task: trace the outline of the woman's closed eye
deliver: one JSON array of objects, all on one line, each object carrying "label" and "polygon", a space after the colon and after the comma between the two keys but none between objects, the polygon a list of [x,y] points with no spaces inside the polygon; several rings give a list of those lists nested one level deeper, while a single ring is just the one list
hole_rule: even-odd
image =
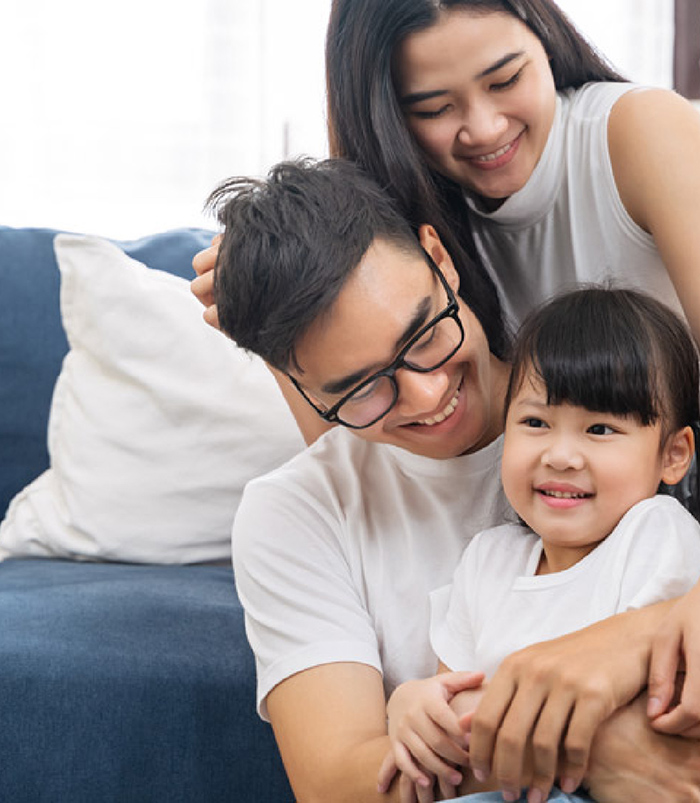
[{"label": "woman's closed eye", "polygon": [[494,83],[490,85],[490,89],[496,91],[500,91],[505,90],[517,84],[521,77],[523,72],[524,67],[521,67],[518,71],[505,81]]},{"label": "woman's closed eye", "polygon": [[445,104],[437,109],[431,110],[414,110],[410,113],[419,119],[436,119],[444,115],[447,111],[451,109],[451,104]]}]

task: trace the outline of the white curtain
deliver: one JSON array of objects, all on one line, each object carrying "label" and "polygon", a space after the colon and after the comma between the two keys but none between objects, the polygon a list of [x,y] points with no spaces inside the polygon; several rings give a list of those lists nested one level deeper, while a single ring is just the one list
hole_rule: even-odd
[{"label": "white curtain", "polygon": [[[181,225],[215,225],[200,215],[203,201],[219,180],[234,174],[261,174],[281,158],[302,153],[325,156],[323,41],[331,0],[100,0],[0,0],[0,224],[52,226],[125,239]],[[640,81],[670,86],[672,23],[672,0],[561,0],[561,5],[623,72]]]},{"label": "white curtain", "polygon": [[131,0],[60,0],[0,0],[0,224],[53,226],[125,238],[182,225],[214,225],[200,214],[205,198],[218,181],[232,174],[260,174],[279,159],[296,153],[325,154],[323,41],[330,0]]},{"label": "white curtain", "polygon": [[613,64],[625,77],[639,83],[672,88],[673,77],[674,0],[556,0],[584,34]]}]

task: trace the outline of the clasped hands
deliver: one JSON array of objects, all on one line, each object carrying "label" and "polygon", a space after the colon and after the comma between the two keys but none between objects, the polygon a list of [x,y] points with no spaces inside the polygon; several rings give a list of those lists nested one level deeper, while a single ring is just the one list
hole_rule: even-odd
[{"label": "clasped hands", "polygon": [[[582,631],[528,647],[506,658],[489,684],[483,683],[483,674],[472,672],[443,672],[431,678],[401,684],[390,698],[387,709],[391,748],[379,770],[378,789],[386,792],[398,772],[400,803],[427,803],[489,788],[502,790],[505,800],[517,800],[526,787],[528,803],[545,801],[556,779],[562,791],[572,793],[583,781],[588,771],[592,743],[600,724],[629,703],[648,685],[647,721],[658,734],[680,735],[690,739],[700,738],[700,706],[694,670],[699,647],[695,636],[700,605],[700,586],[666,608],[652,639],[636,636],[634,618],[645,615],[641,610],[600,622]],[[688,675],[676,675],[684,665]]]}]

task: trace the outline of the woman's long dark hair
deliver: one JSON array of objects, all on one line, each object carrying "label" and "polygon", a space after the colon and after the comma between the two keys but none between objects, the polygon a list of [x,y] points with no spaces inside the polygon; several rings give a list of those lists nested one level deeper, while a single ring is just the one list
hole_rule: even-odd
[{"label": "woman's long dark hair", "polygon": [[461,276],[476,274],[483,289],[482,316],[471,298],[467,299],[477,314],[497,355],[504,357],[507,339],[495,288],[482,266],[473,242],[467,206],[460,186],[429,168],[424,156],[409,131],[397,99],[393,80],[392,63],[397,46],[410,34],[431,27],[443,10],[460,7],[484,13],[505,12],[523,21],[540,40],[549,56],[557,89],[578,87],[590,81],[617,81],[623,79],[586,41],[552,0],[334,0],[327,33],[326,54],[329,142],[332,155],[345,157],[359,164],[393,196],[402,212],[414,227],[427,223],[434,225],[452,257]]}]

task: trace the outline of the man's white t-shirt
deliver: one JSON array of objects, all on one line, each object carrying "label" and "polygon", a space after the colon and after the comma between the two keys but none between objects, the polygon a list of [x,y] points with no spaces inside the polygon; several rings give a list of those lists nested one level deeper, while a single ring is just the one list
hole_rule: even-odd
[{"label": "man's white t-shirt", "polygon": [[563,572],[535,575],[542,552],[542,540],[526,526],[508,524],[479,533],[466,549],[450,585],[431,594],[431,644],[443,663],[452,670],[480,670],[491,676],[506,656],[528,645],[573,632],[617,613],[686,594],[700,577],[700,525],[673,497],[657,496],[639,503],[627,512],[613,532],[582,560]]},{"label": "man's white t-shirt", "polygon": [[418,456],[397,447],[367,442],[338,426],[280,468],[247,484],[233,527],[233,556],[237,589],[245,611],[247,635],[256,657],[259,712],[266,718],[265,697],[277,684],[299,671],[332,662],[361,662],[382,671],[387,694],[404,680],[432,675],[438,667],[429,643],[429,593],[448,582],[467,543],[479,531],[514,518],[500,486],[501,438],[477,453],[444,460]]}]

